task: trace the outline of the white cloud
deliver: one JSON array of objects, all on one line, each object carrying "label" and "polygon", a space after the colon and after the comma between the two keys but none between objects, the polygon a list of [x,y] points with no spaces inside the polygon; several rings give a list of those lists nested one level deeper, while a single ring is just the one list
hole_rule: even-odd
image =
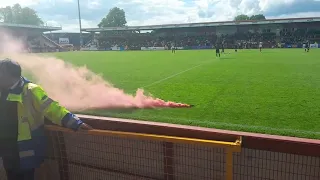
[{"label": "white cloud", "polygon": [[18,3],[22,6],[33,6],[41,4],[46,4],[53,5],[57,3],[70,3],[75,1],[77,0],[0,0],[0,7],[11,6],[17,3]]},{"label": "white cloud", "polygon": [[101,5],[101,0],[88,0],[87,2],[89,10],[90,9],[95,9],[100,8],[102,4]]},{"label": "white cloud", "polygon": [[[305,17],[320,17],[320,12],[304,12],[302,13],[298,13],[288,14],[284,14],[277,16],[270,16],[267,18],[271,19],[284,18],[290,18]],[[319,1],[320,1],[320,0],[317,0]]]},{"label": "white cloud", "polygon": [[39,3],[41,3],[39,2],[43,0],[9,0],[11,1],[4,0],[0,0],[0,7],[10,6],[14,4],[18,3],[23,6],[26,6],[35,5]]},{"label": "white cloud", "polygon": [[[170,1],[152,0],[135,0],[131,1],[123,0],[125,3],[121,4],[124,8],[129,7],[124,4],[134,5],[135,9],[141,9],[141,18],[133,18],[129,23],[129,25],[165,24],[172,23],[196,22],[219,21],[232,20],[236,15],[243,14],[251,15],[260,13],[267,14],[267,12],[280,7],[287,7],[301,2],[306,3],[314,1],[312,0],[195,0],[187,2],[188,1],[174,0]],[[306,17],[312,15],[316,15],[318,14],[308,12],[304,13],[299,13],[288,12],[275,16],[296,17]],[[320,11],[320,3],[319,5],[319,13]]]},{"label": "white cloud", "polygon": [[[82,21],[83,27],[96,27],[99,21],[108,11],[112,7],[117,6],[125,10],[127,17],[128,25],[152,25],[159,24],[182,23],[218,21],[232,20],[237,14],[246,14],[250,15],[260,13],[267,15],[268,18],[301,17],[320,16],[320,0],[80,0],[82,7]],[[39,11],[40,15],[49,24],[55,22],[62,25],[64,30],[78,31],[77,8],[77,0],[14,0],[10,1],[0,0],[0,6],[11,5],[18,2],[23,5],[32,7]],[[47,7],[44,12],[44,7]]]},{"label": "white cloud", "polygon": [[[66,24],[60,24],[60,22],[56,21],[48,21],[47,23],[48,26],[61,27],[62,25],[62,30],[56,32],[79,32],[79,23],[78,19],[73,19],[75,20],[70,20],[63,22]],[[93,21],[82,20],[82,27],[95,27],[97,23]]]}]

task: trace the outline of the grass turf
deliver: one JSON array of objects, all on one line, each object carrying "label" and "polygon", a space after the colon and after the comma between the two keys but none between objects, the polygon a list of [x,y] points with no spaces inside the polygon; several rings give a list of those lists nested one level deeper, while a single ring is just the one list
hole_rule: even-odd
[{"label": "grass turf", "polygon": [[[196,106],[190,109],[171,109],[139,110],[132,112],[92,111],[82,113],[89,114],[164,122],[233,130],[320,139],[320,129],[320,50],[311,50],[308,54],[301,49],[266,49],[261,53],[257,50],[241,50],[237,53],[231,50],[226,50],[231,53],[216,59],[214,50],[177,51],[174,55],[170,51],[102,52],[71,52],[54,54],[55,56],[79,66],[86,65],[94,72],[103,74],[104,78],[119,88],[123,89],[128,93],[134,93],[137,88],[145,87],[146,92],[162,99],[188,103]],[[164,80],[156,84],[149,85],[160,80]],[[172,78],[164,79],[171,76]]]}]

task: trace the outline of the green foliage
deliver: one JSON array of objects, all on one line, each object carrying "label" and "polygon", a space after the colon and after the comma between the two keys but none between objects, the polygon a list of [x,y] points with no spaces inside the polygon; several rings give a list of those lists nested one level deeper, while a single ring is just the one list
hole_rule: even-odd
[{"label": "green foliage", "polygon": [[262,14],[253,15],[249,17],[248,15],[242,14],[240,15],[239,15],[234,18],[234,21],[240,21],[255,20],[255,21],[262,20],[266,20],[265,16]]},{"label": "green foliage", "polygon": [[261,20],[266,20],[265,16],[262,14],[258,14],[256,15],[252,15],[250,18],[250,20],[258,20],[256,21]]},{"label": "green foliage", "polygon": [[12,6],[13,7],[8,6],[4,8],[0,8],[0,20],[5,23],[22,24],[31,25],[35,25],[39,26],[44,24],[40,17],[38,16],[36,11],[35,10],[28,7],[21,7],[20,4],[16,4]]},{"label": "green foliage", "polygon": [[[216,58],[213,50],[178,51],[173,55],[170,51],[126,52],[99,52],[57,53],[57,57],[68,60],[78,66],[85,65],[96,73],[102,73],[104,77],[117,87],[123,89],[128,93],[135,93],[136,89],[166,78],[167,79],[144,89],[155,97],[195,105],[195,108],[184,109],[138,110],[130,113],[112,112],[107,110],[99,111],[82,112],[82,113],[164,122],[208,127],[215,128],[282,135],[315,138],[320,138],[320,125],[319,121],[320,103],[320,85],[319,81],[320,73],[320,63],[319,58],[320,50],[315,49],[308,53],[304,53],[303,49],[264,49],[261,54],[258,50],[239,50],[238,54],[231,50],[226,50],[229,54],[223,54],[221,58]],[[200,64],[204,64],[191,70],[187,70]]]},{"label": "green foliage", "polygon": [[125,12],[124,10],[117,7],[113,7],[115,8],[110,9],[109,13],[104,17],[98,25],[98,27],[123,27],[127,24]]},{"label": "green foliage", "polygon": [[250,20],[250,17],[248,15],[242,14],[237,16],[234,18],[234,21],[243,21]]}]

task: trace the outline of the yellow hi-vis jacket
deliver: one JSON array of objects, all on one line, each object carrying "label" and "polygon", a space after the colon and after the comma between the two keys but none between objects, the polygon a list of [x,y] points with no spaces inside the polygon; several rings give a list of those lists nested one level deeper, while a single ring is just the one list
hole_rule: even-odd
[{"label": "yellow hi-vis jacket", "polygon": [[49,120],[53,123],[62,126],[75,130],[77,130],[82,123],[80,119],[70,112],[65,108],[61,106],[55,101],[48,97],[44,90],[38,85],[32,83],[25,78],[21,78],[21,81],[14,90],[10,92],[7,98],[7,101],[17,102],[18,132],[18,144],[20,160],[20,168],[23,169],[36,168],[40,166],[43,161],[45,157],[46,147],[46,138],[44,134],[44,120],[45,118]]}]

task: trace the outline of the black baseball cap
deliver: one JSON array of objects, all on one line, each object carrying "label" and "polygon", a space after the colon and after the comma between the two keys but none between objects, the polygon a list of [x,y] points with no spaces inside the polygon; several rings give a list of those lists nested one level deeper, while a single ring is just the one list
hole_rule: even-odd
[{"label": "black baseball cap", "polygon": [[21,76],[21,66],[17,62],[7,58],[6,59],[0,60],[0,71],[1,71],[5,74],[13,77],[17,77],[17,78]]}]

